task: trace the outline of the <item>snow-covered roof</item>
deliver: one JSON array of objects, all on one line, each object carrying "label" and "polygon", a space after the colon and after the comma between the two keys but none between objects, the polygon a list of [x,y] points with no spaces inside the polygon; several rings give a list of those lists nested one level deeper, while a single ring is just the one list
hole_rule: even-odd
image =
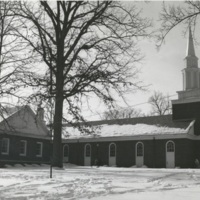
[{"label": "snow-covered roof", "polygon": [[[88,138],[97,137],[109,137],[132,136],[150,135],[183,134],[187,134],[189,130],[193,125],[193,122],[189,121],[183,122],[173,122],[171,114],[166,116],[159,116],[147,117],[127,119],[102,121],[90,122],[87,123],[88,127],[84,127],[81,123],[81,131],[78,127],[65,126],[63,130],[63,138],[66,139]],[[84,130],[89,130],[90,134],[86,131]]]}]

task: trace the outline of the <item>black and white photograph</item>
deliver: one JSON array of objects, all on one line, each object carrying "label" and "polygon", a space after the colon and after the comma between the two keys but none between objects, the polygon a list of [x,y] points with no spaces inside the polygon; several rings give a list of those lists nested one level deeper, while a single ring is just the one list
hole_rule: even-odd
[{"label": "black and white photograph", "polygon": [[200,1],[155,1],[149,0],[133,1],[68,1],[47,0],[5,1],[0,1],[0,200],[135,200],[167,200],[171,199],[180,200],[199,200],[200,196],[200,69],[199,65],[200,51]]}]

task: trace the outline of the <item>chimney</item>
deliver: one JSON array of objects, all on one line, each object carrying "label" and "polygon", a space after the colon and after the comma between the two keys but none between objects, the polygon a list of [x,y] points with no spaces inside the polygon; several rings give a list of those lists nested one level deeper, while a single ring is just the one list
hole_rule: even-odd
[{"label": "chimney", "polygon": [[45,123],[44,116],[44,109],[39,106],[37,109],[37,119],[44,123]]}]

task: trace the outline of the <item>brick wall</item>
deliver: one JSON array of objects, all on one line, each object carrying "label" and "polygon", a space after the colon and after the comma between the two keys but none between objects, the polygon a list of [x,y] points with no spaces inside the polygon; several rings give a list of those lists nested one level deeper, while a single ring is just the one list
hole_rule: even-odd
[{"label": "brick wall", "polygon": [[[144,145],[144,165],[151,168],[166,168],[166,143],[170,140],[159,140],[151,139],[153,140],[133,141],[116,141],[108,142],[110,141],[102,142],[93,142],[69,143],[69,162],[79,165],[84,165],[84,146],[90,143],[92,152],[91,155],[91,165],[94,165],[96,159],[98,158],[100,165],[109,165],[109,146],[112,142],[116,144],[116,165],[119,167],[130,167],[136,165],[136,153],[135,151],[137,142],[142,142]],[[194,167],[194,162],[196,155],[194,154],[198,151],[200,152],[200,142],[190,140],[186,139],[172,139],[175,145],[175,166],[183,168],[190,168]],[[200,158],[200,153],[198,157]]]},{"label": "brick wall", "polygon": [[191,103],[175,104],[172,105],[173,115],[173,120],[178,120],[191,119],[195,119],[196,121],[194,125],[194,131],[195,135],[200,135],[200,102],[195,102]]},{"label": "brick wall", "polygon": [[[28,137],[16,136],[5,134],[1,134],[0,137],[0,162],[4,162],[7,161],[15,163],[23,162],[24,163],[37,163],[35,162],[41,163],[45,163],[50,162],[50,160],[52,153],[52,145],[50,141],[51,140],[45,139],[32,138]],[[3,142],[1,142],[3,138],[9,138],[9,153],[8,155],[4,155],[1,153],[2,143]],[[27,151],[25,156],[20,156],[20,141],[23,140],[27,141]],[[37,142],[42,142],[43,144],[43,148],[42,157],[37,157],[36,154],[36,148]]]}]

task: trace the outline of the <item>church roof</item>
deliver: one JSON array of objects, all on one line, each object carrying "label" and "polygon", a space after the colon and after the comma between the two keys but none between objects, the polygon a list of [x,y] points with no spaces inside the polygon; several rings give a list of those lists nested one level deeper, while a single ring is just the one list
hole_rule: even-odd
[{"label": "church roof", "polygon": [[[63,138],[81,138],[86,137],[86,138],[95,136],[102,137],[129,136],[148,135],[179,134],[184,134],[188,133],[190,127],[193,125],[192,120],[188,120],[180,122],[176,122],[172,120],[172,115],[164,115],[162,116],[154,116],[134,118],[119,119],[109,120],[94,121],[85,123],[77,124],[73,124],[77,127],[82,127],[80,128],[75,128],[70,125],[66,125],[63,129]],[[93,134],[88,134],[90,130]]]},{"label": "church roof", "polygon": [[46,126],[42,121],[38,119],[36,115],[28,105],[21,107],[15,112],[6,117],[5,115],[4,118],[0,123],[0,134],[7,134],[21,136],[39,138],[49,138],[50,136],[49,132]]}]

